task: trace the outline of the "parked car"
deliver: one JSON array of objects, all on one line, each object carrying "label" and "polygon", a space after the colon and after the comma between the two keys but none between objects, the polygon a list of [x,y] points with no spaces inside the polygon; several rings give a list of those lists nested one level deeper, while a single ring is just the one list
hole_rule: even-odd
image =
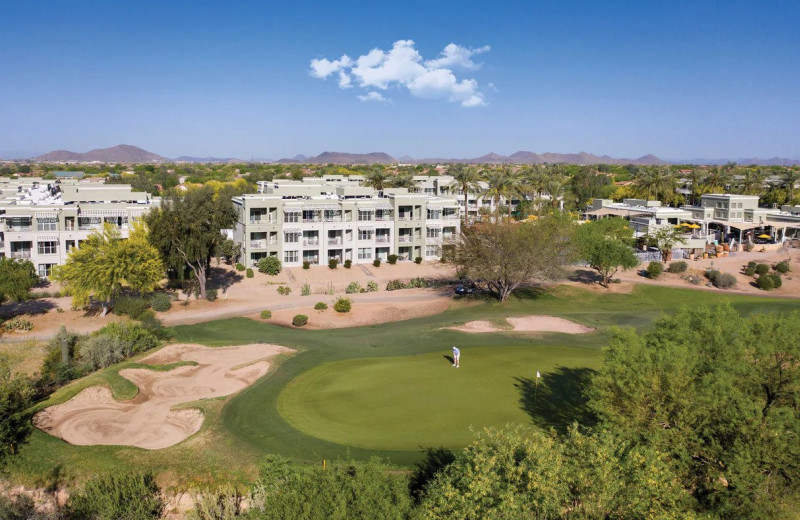
[{"label": "parked car", "polygon": [[455,289],[455,294],[458,295],[464,295],[471,294],[475,292],[475,288],[473,285],[469,285],[459,284]]}]

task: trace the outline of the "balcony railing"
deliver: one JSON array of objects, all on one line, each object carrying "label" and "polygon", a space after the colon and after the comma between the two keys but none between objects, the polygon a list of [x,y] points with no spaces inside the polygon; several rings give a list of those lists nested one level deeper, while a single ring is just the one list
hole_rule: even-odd
[{"label": "balcony railing", "polygon": [[266,240],[262,239],[258,240],[251,240],[250,243],[250,247],[253,248],[265,248],[266,246]]},{"label": "balcony railing", "polygon": [[377,221],[389,221],[393,220],[393,216],[389,215],[386,215],[382,216],[376,216],[375,219]]},{"label": "balcony railing", "polygon": [[328,245],[341,245],[342,243],[342,239],[340,238],[333,238],[327,240]]},{"label": "balcony railing", "polygon": [[19,250],[15,251],[11,251],[11,258],[23,258],[27,259],[31,258],[31,250],[24,250],[20,251]]},{"label": "balcony railing", "polygon": [[319,240],[317,239],[313,239],[315,240],[303,240],[303,245],[310,246],[308,245],[312,245],[314,246],[319,245]]},{"label": "balcony railing", "polygon": [[410,215],[400,215],[398,218],[398,220],[403,221],[408,221],[412,220],[412,216]]},{"label": "balcony railing", "polygon": [[28,226],[20,225],[8,225],[7,228],[8,231],[17,232],[32,231],[32,225],[26,225]]},{"label": "balcony railing", "polygon": [[388,243],[391,241],[390,240],[389,236],[376,236],[375,240],[377,244],[378,243]]},{"label": "balcony railing", "polygon": [[315,223],[320,222],[323,220],[319,217],[314,217],[310,218],[303,218],[302,221],[304,223]]},{"label": "balcony railing", "polygon": [[398,241],[400,243],[408,243],[413,241],[413,237],[409,236],[399,236]]},{"label": "balcony railing", "polygon": [[338,217],[327,217],[324,219],[326,223],[327,222],[342,222],[343,220],[341,216],[336,216]]},{"label": "balcony railing", "polygon": [[85,231],[98,230],[102,229],[102,224],[82,224],[78,226],[78,230]]},{"label": "balcony railing", "polygon": [[304,257],[303,260],[304,262],[308,262],[312,264],[317,264],[319,261],[319,257]]}]

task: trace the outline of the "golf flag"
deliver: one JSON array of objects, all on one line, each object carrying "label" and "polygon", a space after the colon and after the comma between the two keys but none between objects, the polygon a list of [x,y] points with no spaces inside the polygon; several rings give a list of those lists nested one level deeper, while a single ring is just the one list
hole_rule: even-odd
[{"label": "golf flag", "polygon": [[538,370],[536,373],[536,377],[537,379],[541,377],[540,373]]}]

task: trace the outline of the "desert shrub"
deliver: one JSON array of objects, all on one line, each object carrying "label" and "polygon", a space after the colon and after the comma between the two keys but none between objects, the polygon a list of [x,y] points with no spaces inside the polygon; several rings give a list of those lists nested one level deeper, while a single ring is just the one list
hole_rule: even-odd
[{"label": "desert shrub", "polygon": [[218,297],[218,293],[217,289],[208,289],[206,292],[206,299],[209,301],[213,301],[217,299]]},{"label": "desert shrub", "polygon": [[744,273],[745,275],[750,276],[755,276],[756,272],[756,271],[755,267],[749,267],[749,266],[745,269]]},{"label": "desert shrub", "polygon": [[343,265],[344,265],[345,268],[350,269],[352,265],[352,260],[348,259],[346,260],[345,260]]},{"label": "desert shrub", "polygon": [[163,323],[157,317],[155,313],[152,309],[148,309],[139,317],[138,321],[140,326],[152,334],[157,339],[167,339],[171,336],[166,332],[168,330],[163,327]]},{"label": "desert shrub", "polygon": [[765,264],[761,263],[763,264],[758,264],[756,268],[756,273],[759,275],[763,275],[769,273],[771,267],[767,264]]},{"label": "desert shrub", "polygon": [[123,296],[114,301],[113,312],[117,315],[126,315],[133,319],[137,319],[141,314],[151,306],[150,300],[142,297]]},{"label": "desert shrub", "polygon": [[782,279],[779,273],[772,273],[767,275],[765,275],[771,277],[773,281],[774,288],[780,288],[782,285]]},{"label": "desert shrub", "polygon": [[391,291],[403,289],[405,288],[405,285],[399,280],[395,280],[388,281],[386,288],[387,291]]},{"label": "desert shrub", "polygon": [[282,268],[281,262],[277,256],[268,256],[260,260],[258,264],[258,269],[260,273],[271,275],[275,275],[279,274]]},{"label": "desert shrub", "polygon": [[377,283],[373,281],[369,281],[366,288],[366,292],[377,292],[378,290],[378,285]]},{"label": "desert shrub", "polygon": [[363,289],[359,282],[355,281],[354,282],[350,282],[347,286],[345,291],[347,294],[351,294],[363,292]]},{"label": "desert shrub", "polygon": [[720,271],[712,269],[710,269],[705,272],[705,277],[713,283],[720,274]]},{"label": "desert shrub", "polygon": [[677,261],[669,263],[669,273],[683,273],[687,271],[688,267],[687,262],[683,261]]},{"label": "desert shrub", "polygon": [[334,311],[341,313],[346,313],[350,311],[352,306],[352,301],[348,298],[339,298],[334,305]]},{"label": "desert shrub", "polygon": [[14,497],[9,497],[0,495],[0,520],[58,520],[62,518],[58,513],[54,513],[42,511],[38,511],[33,499],[25,494],[21,494]]},{"label": "desert shrub", "polygon": [[242,272],[240,271],[245,271],[245,267],[244,265],[240,263],[236,263],[236,270]]},{"label": "desert shrub", "polygon": [[232,520],[242,517],[242,496],[237,490],[232,487],[226,487],[222,489],[212,490],[205,490],[197,494],[193,497],[194,505],[194,509],[188,513],[187,520]]},{"label": "desert shrub", "polygon": [[307,270],[310,269],[310,262],[308,261],[303,261],[302,266],[302,268]]},{"label": "desert shrub", "polygon": [[338,260],[334,258],[328,260],[328,267],[331,269],[336,269],[338,266]]},{"label": "desert shrub", "polygon": [[97,331],[95,335],[107,335],[119,339],[124,344],[124,353],[125,357],[129,357],[135,354],[149,350],[158,345],[158,338],[149,330],[144,327],[141,323],[131,322],[117,322],[110,323]]},{"label": "desert shrub", "polygon": [[419,256],[414,259],[414,262],[419,265],[420,264],[422,263],[423,258]]},{"label": "desert shrub", "polygon": [[752,261],[752,260],[748,262],[747,267],[749,268],[753,268],[753,270],[755,270],[758,264],[756,261]]},{"label": "desert shrub", "polygon": [[766,274],[758,276],[757,283],[759,289],[766,290],[771,290],[775,288],[774,280],[773,277]]},{"label": "desert shrub", "polygon": [[292,324],[297,327],[301,327],[307,324],[308,320],[308,315],[298,314],[293,317]]},{"label": "desert shrub", "polygon": [[663,263],[655,261],[651,261],[648,265],[645,271],[647,277],[651,279],[655,279],[659,277],[663,272]]},{"label": "desert shrub", "polygon": [[284,295],[289,295],[292,291],[290,287],[281,285],[283,286],[278,286],[277,291],[279,294]]},{"label": "desert shrub", "polygon": [[165,508],[164,500],[152,474],[135,474],[123,472],[113,476],[88,480],[82,491],[71,496],[67,504],[68,518],[92,520],[153,520],[161,517]]},{"label": "desert shrub", "polygon": [[335,292],[335,288],[332,282],[329,282],[325,290],[325,294],[329,295],[333,295]]},{"label": "desert shrub", "polygon": [[390,254],[392,255],[388,255],[387,260],[388,263],[392,265],[396,264],[396,263],[398,259],[398,255],[394,254]]},{"label": "desert shrub", "polygon": [[88,364],[94,370],[105,368],[126,359],[126,345],[120,338],[106,334],[98,334],[92,336],[80,343],[79,353],[82,360]]},{"label": "desert shrub", "polygon": [[272,316],[272,314],[270,310],[262,310],[260,314],[261,319],[270,319]]},{"label": "desert shrub", "polygon": [[405,288],[423,288],[428,287],[428,283],[423,277],[417,277],[410,280],[408,284],[405,285]]},{"label": "desert shrub", "polygon": [[301,295],[303,296],[307,296],[311,294],[311,289],[309,284],[308,283],[304,283],[301,287]]},{"label": "desert shrub", "polygon": [[327,309],[328,307],[329,306],[325,303],[323,302],[319,302],[315,304],[314,309],[319,311],[323,311]]},{"label": "desert shrub", "polygon": [[719,273],[713,281],[714,286],[721,289],[728,289],[733,287],[736,285],[737,281],[735,276],[731,274],[727,273]]},{"label": "desert shrub", "polygon": [[788,261],[781,261],[775,265],[774,269],[778,272],[782,274],[785,274],[790,271],[790,265]]},{"label": "desert shrub", "polygon": [[246,271],[246,277],[249,278],[253,278],[254,276],[254,272],[252,268],[247,268]]},{"label": "desert shrub", "polygon": [[31,300],[35,300],[47,298],[51,298],[52,296],[50,292],[46,291],[32,291],[34,292],[30,292],[27,296],[27,299]]},{"label": "desert shrub", "polygon": [[23,331],[23,332],[32,330],[33,326],[32,322],[26,319],[22,318],[18,316],[4,322],[3,324],[3,328],[8,331]]},{"label": "desert shrub", "polygon": [[164,293],[155,293],[151,299],[151,305],[152,309],[159,312],[163,312],[168,311],[171,307],[172,301],[169,295]]},{"label": "desert shrub", "polygon": [[373,262],[373,266],[376,267],[380,267],[381,264],[381,260],[378,258],[376,258]]}]

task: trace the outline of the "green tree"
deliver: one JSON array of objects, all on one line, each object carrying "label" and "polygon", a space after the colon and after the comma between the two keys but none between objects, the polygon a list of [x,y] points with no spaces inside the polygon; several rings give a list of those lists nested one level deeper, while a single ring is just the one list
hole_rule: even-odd
[{"label": "green tree", "polygon": [[478,224],[463,231],[455,244],[452,260],[462,273],[484,285],[489,292],[501,301],[506,301],[512,292],[521,286],[536,282],[550,283],[564,276],[564,267],[573,261],[574,257],[571,239],[575,226],[567,215],[555,214],[535,221],[516,224],[495,221]]},{"label": "green tree", "polygon": [[601,284],[607,288],[610,280],[616,273],[620,269],[626,270],[638,266],[638,261],[632,248],[633,231],[626,220],[619,218],[605,218],[581,225],[577,231],[575,240],[579,256],[593,268],[599,272],[602,278]]},{"label": "green tree", "polygon": [[389,174],[384,170],[380,168],[374,168],[365,176],[364,185],[371,187],[378,191],[382,191],[388,185],[389,181]]},{"label": "green tree", "polygon": [[800,179],[800,170],[792,168],[787,168],[782,175],[782,180],[787,192],[787,198],[789,202],[794,202],[794,191],[797,184]]},{"label": "green tree", "polygon": [[192,270],[199,286],[200,298],[206,299],[206,287],[211,259],[225,238],[220,230],[232,227],[236,218],[236,214],[227,192],[223,189],[217,196],[209,186],[182,192],[173,192],[163,200],[161,207],[149,212],[145,218],[150,230],[149,239],[159,252],[166,265],[182,273],[186,265]]},{"label": "green tree", "polygon": [[138,292],[149,292],[157,288],[164,275],[164,266],[159,257],[158,251],[147,242],[147,229],[142,225],[135,225],[128,239],[122,239],[119,230],[109,224],[105,224],[103,230],[94,232],[81,245],[70,253],[65,264],[54,268],[53,278],[62,283],[66,292],[73,296],[73,306],[85,306],[92,297],[102,302],[103,316],[107,314],[110,304],[126,287]]},{"label": "green tree", "polygon": [[38,281],[38,277],[32,263],[27,260],[20,260],[4,257],[0,257],[0,304],[6,301],[17,301],[24,300]]},{"label": "green tree", "polygon": [[663,262],[667,262],[671,260],[672,256],[672,250],[676,245],[686,243],[686,239],[682,228],[667,225],[659,227],[654,231],[648,235],[648,242],[658,248],[661,253]]},{"label": "green tree", "polygon": [[447,173],[454,178],[450,185],[462,193],[464,198],[464,228],[468,227],[468,198],[470,193],[477,193],[480,189],[479,182],[480,178],[477,171],[474,167],[468,166],[461,164],[457,164],[450,168]]},{"label": "green tree", "polygon": [[8,456],[16,454],[18,447],[26,441],[31,431],[30,417],[28,410],[33,403],[32,399],[34,393],[31,383],[26,377],[19,375],[14,375],[8,357],[0,353],[0,466]]}]

